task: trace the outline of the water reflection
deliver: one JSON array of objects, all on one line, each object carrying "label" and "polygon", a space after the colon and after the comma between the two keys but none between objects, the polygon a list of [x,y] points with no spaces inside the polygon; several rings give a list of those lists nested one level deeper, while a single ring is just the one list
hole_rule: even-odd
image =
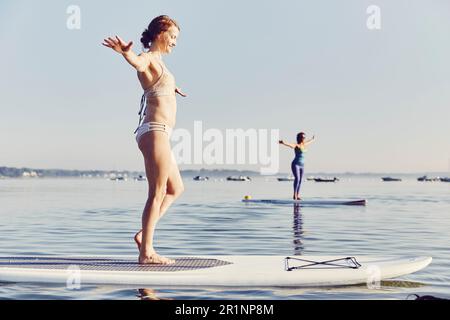
[{"label": "water reflection", "polygon": [[138,289],[138,294],[136,295],[139,299],[144,300],[173,300],[173,298],[161,298],[156,295],[157,292],[153,289],[149,288],[140,288],[142,289]]},{"label": "water reflection", "polygon": [[302,241],[304,232],[303,229],[303,221],[301,213],[300,204],[294,204],[293,207],[293,232],[294,236],[293,238],[294,250],[294,254],[297,255],[302,255],[303,249],[304,251],[304,246]]}]

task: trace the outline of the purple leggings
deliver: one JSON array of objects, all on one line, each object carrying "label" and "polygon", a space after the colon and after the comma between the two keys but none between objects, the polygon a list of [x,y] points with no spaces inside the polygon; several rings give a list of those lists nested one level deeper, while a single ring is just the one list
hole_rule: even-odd
[{"label": "purple leggings", "polygon": [[293,185],[294,189],[294,193],[297,194],[299,193],[301,185],[301,183],[304,171],[304,166],[301,164],[297,164],[299,163],[292,162],[291,166],[292,172],[294,176],[294,183]]}]

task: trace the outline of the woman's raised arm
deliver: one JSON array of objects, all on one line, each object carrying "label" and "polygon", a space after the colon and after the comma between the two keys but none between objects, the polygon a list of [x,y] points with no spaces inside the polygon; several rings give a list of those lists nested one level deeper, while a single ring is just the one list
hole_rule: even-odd
[{"label": "woman's raised arm", "polygon": [[315,135],[313,135],[312,138],[306,141],[305,141],[304,145],[305,143],[305,147],[306,146],[313,142],[314,140],[315,142]]}]

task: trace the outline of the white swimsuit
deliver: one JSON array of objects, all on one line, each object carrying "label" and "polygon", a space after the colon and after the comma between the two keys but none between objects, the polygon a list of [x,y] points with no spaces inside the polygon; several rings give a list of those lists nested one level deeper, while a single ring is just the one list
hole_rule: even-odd
[{"label": "white swimsuit", "polygon": [[[170,73],[168,69],[160,63],[162,70],[161,75],[152,87],[145,90],[142,96],[141,101],[139,115],[139,122],[138,126],[134,132],[136,134],[136,138],[137,144],[144,133],[152,131],[159,131],[167,133],[169,140],[172,133],[172,128],[164,123],[156,122],[152,122],[140,123],[146,114],[147,104],[147,97],[153,97],[175,95],[175,91],[176,87],[175,80],[174,76]],[[175,158],[172,151],[171,155],[174,162],[175,162]]]}]

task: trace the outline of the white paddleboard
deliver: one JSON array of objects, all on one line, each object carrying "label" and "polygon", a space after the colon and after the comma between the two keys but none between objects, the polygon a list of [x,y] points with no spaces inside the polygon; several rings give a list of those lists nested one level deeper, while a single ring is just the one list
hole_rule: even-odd
[{"label": "white paddleboard", "polygon": [[108,257],[104,256],[78,257],[38,256],[40,257],[0,257],[0,282],[27,282],[67,284],[72,281],[77,281],[81,284],[120,284],[144,286],[221,286],[244,287],[307,287],[361,284],[398,277],[421,270],[431,263],[432,257],[383,257],[357,256],[345,259],[341,256],[217,256],[173,257],[177,262],[172,265],[138,265],[134,256]]},{"label": "white paddleboard", "polygon": [[287,200],[281,199],[243,199],[242,201],[246,203],[258,203],[277,204],[281,205],[288,204],[298,204],[301,206],[330,206],[345,205],[364,206],[367,204],[367,200],[363,199],[351,200],[333,200],[319,199],[301,200],[285,199]]}]

